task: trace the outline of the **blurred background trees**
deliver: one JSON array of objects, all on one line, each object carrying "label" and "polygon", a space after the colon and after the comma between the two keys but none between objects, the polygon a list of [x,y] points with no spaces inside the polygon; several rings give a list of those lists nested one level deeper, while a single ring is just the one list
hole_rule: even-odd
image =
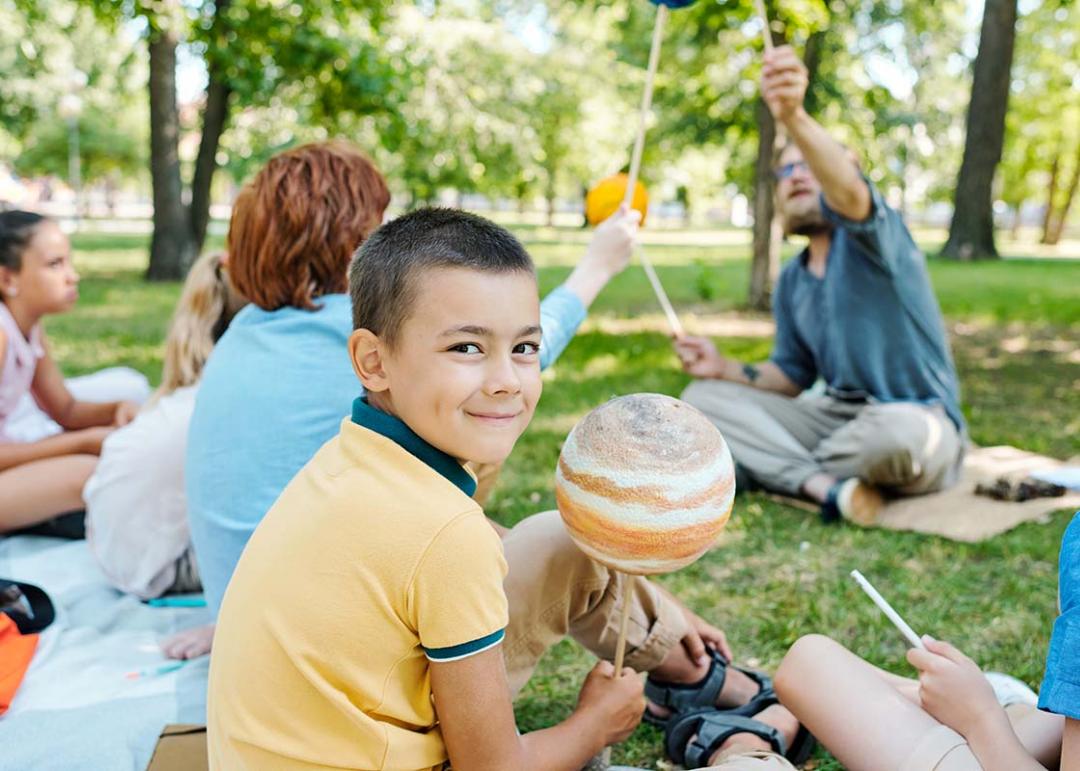
[{"label": "blurred background trees", "polygon": [[[567,222],[587,186],[627,163],[656,7],[645,0],[467,0],[260,2],[253,0],[0,0],[0,162],[11,172],[56,188],[81,186],[83,214],[100,212],[86,200],[105,201],[105,216],[119,199],[152,203],[153,235],[146,275],[157,280],[180,278],[202,246],[215,212],[222,218],[236,190],[271,154],[300,142],[341,135],[363,146],[388,175],[398,208],[438,202],[533,212],[541,223]],[[984,0],[960,0],[914,3],[890,0],[767,0],[773,40],[795,45],[812,73],[807,108],[859,154],[870,179],[915,222],[952,227],[945,254],[965,259],[995,255],[994,228],[1038,227],[1042,243],[1055,244],[1076,220],[1080,173],[1080,13],[1070,0]],[[771,156],[776,132],[757,94],[762,31],[751,0],[704,0],[670,15],[643,171],[658,221],[672,225],[753,227],[754,266],[747,302],[767,308],[781,241],[772,222]]]}]

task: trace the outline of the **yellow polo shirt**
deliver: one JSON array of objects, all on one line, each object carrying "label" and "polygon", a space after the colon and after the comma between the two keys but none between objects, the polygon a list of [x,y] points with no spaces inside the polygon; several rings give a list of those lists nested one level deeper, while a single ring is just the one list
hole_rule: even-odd
[{"label": "yellow polo shirt", "polygon": [[500,540],[470,496],[476,482],[457,461],[424,442],[401,422],[357,400],[353,415],[288,485],[248,542],[226,591],[219,617],[211,659],[208,704],[208,745],[212,769],[439,769],[447,758],[431,693],[428,660],[455,660],[498,645],[509,618],[502,582],[507,570]]}]

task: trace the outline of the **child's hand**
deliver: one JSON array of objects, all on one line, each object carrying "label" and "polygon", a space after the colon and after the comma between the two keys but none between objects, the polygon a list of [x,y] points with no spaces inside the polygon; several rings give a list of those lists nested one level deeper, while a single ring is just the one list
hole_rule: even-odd
[{"label": "child's hand", "polygon": [[733,661],[733,655],[723,631],[709,623],[684,606],[683,611],[690,628],[686,635],[682,638],[681,642],[691,660],[700,665],[708,665],[709,659],[708,649],[716,650],[728,661]]},{"label": "child's hand", "polygon": [[87,454],[96,455],[100,455],[102,446],[104,440],[114,429],[110,426],[98,426],[70,432],[77,442],[77,452]]},{"label": "child's hand", "polygon": [[597,227],[583,261],[592,263],[610,279],[628,266],[635,245],[641,214],[636,210],[621,206],[617,211]]},{"label": "child's hand", "polygon": [[620,676],[613,677],[614,667],[610,662],[600,661],[587,675],[580,692],[576,712],[588,719],[592,728],[604,737],[604,746],[621,742],[629,736],[641,721],[645,708],[644,679],[630,668],[624,668]]},{"label": "child's hand", "polygon": [[112,425],[114,427],[121,427],[131,422],[136,416],[140,409],[139,405],[133,402],[125,401],[117,402]]},{"label": "child's hand", "polygon": [[991,686],[977,664],[952,645],[924,635],[923,640],[927,650],[911,649],[907,652],[907,659],[919,672],[919,693],[922,707],[937,720],[969,739],[985,723],[1004,715]]}]

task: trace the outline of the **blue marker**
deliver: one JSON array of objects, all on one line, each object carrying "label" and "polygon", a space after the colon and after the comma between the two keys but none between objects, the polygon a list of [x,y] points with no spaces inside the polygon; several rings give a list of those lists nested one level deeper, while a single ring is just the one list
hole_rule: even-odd
[{"label": "blue marker", "polygon": [[147,600],[147,604],[152,607],[184,607],[188,608],[201,607],[206,607],[207,603],[204,597],[200,596],[174,596],[170,597],[164,597]]}]

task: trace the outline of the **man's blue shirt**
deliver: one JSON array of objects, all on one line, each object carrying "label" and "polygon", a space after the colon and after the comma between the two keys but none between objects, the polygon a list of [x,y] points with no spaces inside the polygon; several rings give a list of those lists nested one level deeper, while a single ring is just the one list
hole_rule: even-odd
[{"label": "man's blue shirt", "polygon": [[771,359],[795,384],[806,389],[820,376],[831,393],[843,397],[865,397],[884,402],[906,401],[941,404],[960,431],[965,425],[959,405],[959,388],[941,313],[929,279],[925,257],[916,246],[900,215],[885,204],[876,188],[870,185],[873,212],[865,222],[851,221],[830,209],[821,196],[822,211],[834,229],[824,278],[817,278],[807,267],[807,250],[784,266],[774,294],[773,307],[777,330]]}]

